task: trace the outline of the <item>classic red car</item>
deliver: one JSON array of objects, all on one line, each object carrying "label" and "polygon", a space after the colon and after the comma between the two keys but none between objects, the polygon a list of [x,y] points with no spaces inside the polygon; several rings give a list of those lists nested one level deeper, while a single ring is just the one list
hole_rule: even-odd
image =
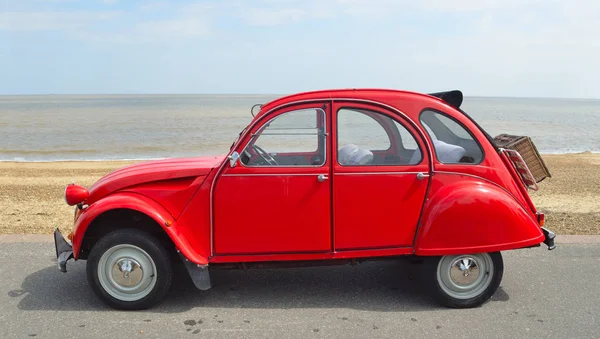
[{"label": "classic red car", "polygon": [[387,258],[395,261],[401,257],[423,259],[422,270],[433,294],[442,305],[453,307],[475,307],[487,301],[499,286],[503,273],[502,251],[538,246],[543,243],[553,250],[555,234],[543,227],[544,214],[537,211],[528,194],[530,174],[518,153],[500,148],[484,130],[459,107],[464,99],[460,91],[425,94],[393,90],[369,89],[349,89],[308,92],[284,97],[261,106],[249,125],[242,131],[226,156],[171,159],[139,163],[112,172],[87,189],[73,184],[66,186],[65,199],[69,205],[75,205],[74,230],[69,236],[69,244],[56,229],[55,240],[59,268],[65,273],[68,259],[87,260],[87,277],[95,293],[110,306],[121,309],[144,309],[156,304],[170,288],[174,265],[181,259],[196,287],[205,291],[211,287],[209,268],[312,264],[324,264]]}]

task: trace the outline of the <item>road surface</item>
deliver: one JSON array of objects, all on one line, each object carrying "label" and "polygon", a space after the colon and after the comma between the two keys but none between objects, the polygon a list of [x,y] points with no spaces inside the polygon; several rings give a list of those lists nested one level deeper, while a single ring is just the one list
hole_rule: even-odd
[{"label": "road surface", "polygon": [[184,275],[179,275],[171,291],[159,306],[148,311],[124,312],[109,309],[94,296],[85,279],[85,262],[69,262],[67,274],[59,272],[55,264],[53,242],[28,242],[0,239],[0,338],[232,338],[418,338],[518,338],[522,337],[583,338],[600,338],[600,243],[560,244],[556,250],[548,251],[543,247],[504,253],[505,271],[501,286],[491,301],[476,309],[460,310],[442,308],[430,300],[419,279],[419,266],[405,262],[374,262],[351,266],[237,271],[218,271],[213,274],[214,289],[204,292],[196,290]]}]

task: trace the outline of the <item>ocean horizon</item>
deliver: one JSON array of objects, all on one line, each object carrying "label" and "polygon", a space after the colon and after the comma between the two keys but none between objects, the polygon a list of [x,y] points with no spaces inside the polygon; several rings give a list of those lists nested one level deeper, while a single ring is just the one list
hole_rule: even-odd
[{"label": "ocean horizon", "polygon": [[[35,162],[131,160],[147,160],[180,157],[226,154],[239,133],[252,119],[250,109],[255,104],[263,104],[286,94],[96,94],[66,95],[60,94],[0,95],[0,161]],[[504,133],[530,136],[541,154],[562,154],[587,152],[600,153],[600,99],[537,98],[511,97],[466,96],[461,108],[467,112],[492,136]]]}]

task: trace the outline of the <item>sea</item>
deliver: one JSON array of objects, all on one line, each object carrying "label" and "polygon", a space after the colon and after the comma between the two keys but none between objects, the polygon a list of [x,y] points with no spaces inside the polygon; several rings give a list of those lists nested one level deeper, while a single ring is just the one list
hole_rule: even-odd
[{"label": "sea", "polygon": [[[256,104],[263,104],[282,95],[183,95],[38,95],[0,96],[0,161],[37,162],[85,160],[142,160],[189,156],[225,154],[240,132],[252,120],[251,107]],[[558,154],[586,152],[600,152],[600,99],[465,97],[462,107],[469,114],[492,136],[504,133],[530,136],[540,152],[547,154]]]}]

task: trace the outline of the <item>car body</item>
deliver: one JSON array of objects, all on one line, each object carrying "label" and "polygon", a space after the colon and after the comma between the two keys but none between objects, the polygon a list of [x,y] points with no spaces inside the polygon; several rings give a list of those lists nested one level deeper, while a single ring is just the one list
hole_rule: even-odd
[{"label": "car body", "polygon": [[437,298],[445,305],[455,307],[477,306],[489,299],[500,283],[503,267],[500,251],[539,246],[542,242],[554,249],[554,234],[542,227],[544,216],[536,210],[528,194],[526,185],[515,163],[472,118],[460,109],[463,98],[460,90],[429,94],[383,89],[346,89],[309,92],[282,97],[262,106],[225,155],[161,160],[139,163],[112,172],[87,189],[77,185],[67,185],[65,198],[70,205],[76,205],[71,245],[56,230],[55,235],[59,266],[64,272],[69,258],[88,260],[88,278],[95,292],[106,302],[116,308],[135,309],[150,307],[160,299],[170,284],[172,258],[181,259],[198,289],[210,288],[209,268],[276,264],[321,263],[402,257],[423,258]]}]

